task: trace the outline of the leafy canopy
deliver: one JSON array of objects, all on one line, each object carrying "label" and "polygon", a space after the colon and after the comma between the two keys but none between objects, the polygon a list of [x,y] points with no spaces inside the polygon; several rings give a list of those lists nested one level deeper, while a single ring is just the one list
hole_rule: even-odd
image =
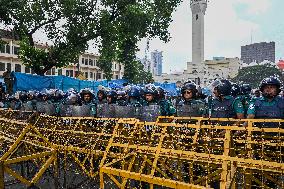
[{"label": "leafy canopy", "polygon": [[273,66],[269,64],[264,64],[266,65],[257,65],[253,66],[245,67],[240,70],[239,69],[238,75],[234,78],[233,79],[234,82],[240,82],[244,83],[251,84],[252,87],[257,88],[262,80],[265,78],[272,76],[274,76],[280,78],[283,82],[283,75],[280,70]]},{"label": "leafy canopy", "polygon": [[[7,26],[11,26],[17,33],[20,37],[21,41],[20,46],[20,57],[25,65],[29,66],[38,74],[42,75],[48,70],[54,67],[58,68],[66,66],[76,61],[79,55],[87,50],[89,41],[94,39],[98,47],[100,55],[99,65],[109,80],[111,77],[111,69],[113,60],[125,64],[125,78],[134,81],[139,80],[139,73],[143,74],[137,63],[135,55],[138,49],[137,42],[144,37],[151,38],[157,37],[166,42],[170,39],[168,28],[171,22],[171,16],[173,12],[182,0],[32,0],[1,0],[0,7],[0,21]],[[46,36],[44,39],[50,43],[46,48],[36,48],[35,35],[39,32],[44,32]]]}]

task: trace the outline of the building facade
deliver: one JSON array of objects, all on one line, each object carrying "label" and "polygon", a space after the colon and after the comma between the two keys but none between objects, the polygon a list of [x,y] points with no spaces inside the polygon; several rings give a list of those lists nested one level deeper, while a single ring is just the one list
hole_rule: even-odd
[{"label": "building facade", "polygon": [[260,63],[264,61],[276,62],[275,61],[275,42],[268,42],[270,43],[264,42],[260,42],[262,43],[256,43],[248,45],[242,46],[241,49],[241,59],[244,63],[249,64],[253,62]]},{"label": "building facade", "polygon": [[153,70],[152,72],[154,76],[158,76],[162,75],[163,61],[163,57],[162,53],[164,52],[156,50],[153,52],[151,52],[151,61],[153,65],[152,68],[153,66]]},{"label": "building facade", "polygon": [[174,83],[179,81],[183,83],[190,80],[195,82],[197,84],[203,86],[207,86],[212,80],[217,79],[228,79],[236,77],[240,68],[241,68],[241,62],[239,58],[214,57],[212,60],[205,60],[201,71],[197,72],[196,70],[192,69],[192,63],[190,62],[187,63],[187,69],[182,73],[163,74],[160,76],[153,77],[156,82],[165,82]]},{"label": "building facade", "polygon": [[[52,75],[56,76],[58,75],[62,75],[70,77],[76,78],[80,72],[83,77],[83,79],[92,81],[93,80],[101,80],[106,79],[105,75],[102,70],[98,67],[98,63],[99,55],[91,53],[85,53],[80,55],[77,62],[73,63],[65,67],[61,68],[53,68],[45,73],[45,75]],[[16,37],[10,32],[4,32],[0,30],[1,39],[7,43],[0,46],[0,77],[7,69],[11,71],[24,73],[31,74],[35,73],[29,68],[22,64],[21,60],[18,58],[19,50],[19,43]],[[124,72],[124,68],[122,64],[113,61],[112,69],[113,75],[112,79],[122,79]],[[45,44],[38,44],[37,47],[40,48],[46,48]]]}]

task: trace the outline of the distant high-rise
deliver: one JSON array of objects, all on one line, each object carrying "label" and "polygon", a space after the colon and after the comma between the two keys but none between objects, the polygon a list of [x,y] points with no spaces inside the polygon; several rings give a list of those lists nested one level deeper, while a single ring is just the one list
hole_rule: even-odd
[{"label": "distant high-rise", "polygon": [[253,62],[260,63],[266,60],[271,62],[275,62],[275,42],[269,42],[271,43],[264,42],[260,42],[262,43],[256,43],[248,45],[242,46],[241,49],[241,59],[244,63],[249,64]]},{"label": "distant high-rise", "polygon": [[154,52],[151,52],[151,56],[152,70],[152,74],[158,76],[162,75],[163,60],[162,51],[155,50]]}]

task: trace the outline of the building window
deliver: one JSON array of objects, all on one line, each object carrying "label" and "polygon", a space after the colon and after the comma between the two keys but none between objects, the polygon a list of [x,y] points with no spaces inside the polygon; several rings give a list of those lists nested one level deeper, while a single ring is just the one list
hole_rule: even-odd
[{"label": "building window", "polygon": [[121,70],[121,65],[119,65],[119,70]]},{"label": "building window", "polygon": [[119,76],[118,75],[114,76],[117,78],[115,79],[119,79]]},{"label": "building window", "polygon": [[58,74],[59,76],[62,75],[62,69],[58,69]]},{"label": "building window", "polygon": [[84,64],[84,58],[82,58],[82,64]]},{"label": "building window", "polygon": [[103,74],[103,79],[105,79],[105,74]]},{"label": "building window", "polygon": [[92,66],[93,66],[93,60],[91,59],[89,59],[89,65]]},{"label": "building window", "polygon": [[198,14],[196,14],[196,20],[198,20]]},{"label": "building window", "polygon": [[73,72],[73,70],[69,70],[70,77],[74,77]]},{"label": "building window", "polygon": [[17,64],[15,64],[15,72],[21,72],[21,65]]},{"label": "building window", "polygon": [[7,70],[11,71],[12,70],[11,65],[11,63],[7,63]]},{"label": "building window", "polygon": [[94,66],[97,66],[97,60],[95,58],[94,62]]},{"label": "building window", "polygon": [[31,70],[31,74],[35,74],[34,70],[32,68]]},{"label": "building window", "polygon": [[10,45],[6,45],[6,53],[9,54],[10,54]]},{"label": "building window", "polygon": [[85,72],[85,78],[88,79],[88,72]]},{"label": "building window", "polygon": [[0,51],[1,53],[5,53],[5,46],[6,45],[2,44],[0,46]]},{"label": "building window", "polygon": [[51,73],[53,75],[55,75],[55,68],[52,68]]},{"label": "building window", "polygon": [[85,65],[88,65],[88,59],[85,59]]},{"label": "building window", "polygon": [[97,80],[101,79],[101,73],[98,73],[97,76]]},{"label": "building window", "polygon": [[94,73],[90,72],[90,78],[93,78],[93,74]]},{"label": "building window", "polygon": [[115,71],[117,68],[117,64],[115,64]]},{"label": "building window", "polygon": [[48,70],[46,73],[46,75],[51,75],[51,70]]},{"label": "building window", "polygon": [[20,54],[19,53],[20,48],[15,46],[14,47],[14,54],[16,55]]},{"label": "building window", "polygon": [[0,63],[0,71],[5,71],[5,63],[1,62]]},{"label": "building window", "polygon": [[25,73],[30,73],[31,72],[30,69],[31,68],[25,67]]},{"label": "building window", "polygon": [[79,71],[75,71],[75,77],[78,77],[79,73]]},{"label": "building window", "polygon": [[69,70],[66,70],[66,76],[67,76],[71,75],[69,74]]}]

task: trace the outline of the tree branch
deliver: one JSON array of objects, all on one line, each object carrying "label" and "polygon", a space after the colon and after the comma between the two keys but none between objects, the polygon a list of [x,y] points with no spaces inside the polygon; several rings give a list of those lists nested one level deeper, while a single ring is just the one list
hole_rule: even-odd
[{"label": "tree branch", "polygon": [[45,22],[38,24],[40,25],[35,26],[35,28],[31,30],[28,34],[33,34],[34,33],[43,26],[47,24],[52,23],[57,21],[62,17],[60,16],[58,17],[57,17],[53,19],[48,20]]}]

